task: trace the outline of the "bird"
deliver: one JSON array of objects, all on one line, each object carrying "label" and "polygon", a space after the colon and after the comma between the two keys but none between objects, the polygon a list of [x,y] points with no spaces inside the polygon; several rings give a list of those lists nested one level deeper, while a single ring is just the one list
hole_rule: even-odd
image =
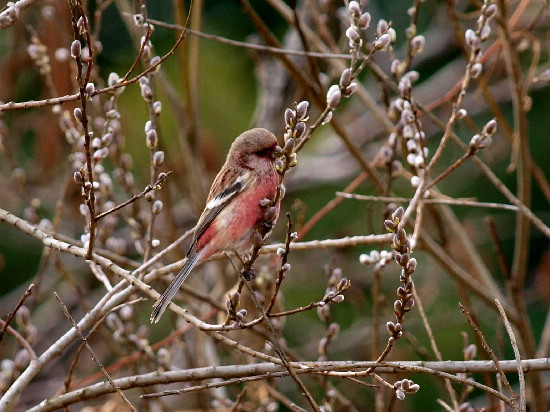
[{"label": "bird", "polygon": [[251,249],[254,243],[254,238],[259,233],[264,239],[275,223],[279,213],[280,205],[279,199],[274,205],[269,202],[274,200],[281,181],[274,164],[276,156],[277,140],[274,134],[263,128],[254,128],[244,132],[237,137],[231,146],[224,164],[212,183],[204,210],[198,219],[191,244],[186,254],[187,260],[183,267],[160,297],[155,301],[150,319],[152,323],[157,323],[184,281],[193,269],[217,253],[227,251],[242,255]]}]

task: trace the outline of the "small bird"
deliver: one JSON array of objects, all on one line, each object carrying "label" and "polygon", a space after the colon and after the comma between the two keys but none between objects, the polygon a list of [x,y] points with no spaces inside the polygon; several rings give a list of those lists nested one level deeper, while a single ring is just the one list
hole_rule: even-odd
[{"label": "small bird", "polygon": [[155,303],[150,319],[152,323],[157,323],[184,281],[194,267],[209,259],[212,255],[224,251],[232,251],[240,255],[251,249],[254,237],[258,231],[258,225],[263,225],[262,235],[267,235],[265,228],[269,229],[274,224],[279,212],[280,202],[273,205],[271,217],[266,220],[265,199],[274,200],[281,179],[274,166],[274,156],[277,145],[277,138],[269,131],[262,128],[255,128],[244,132],[234,141],[229,151],[226,161],[212,184],[205,208],[196,225],[192,242],[186,256],[187,260],[183,267],[162,295]]}]

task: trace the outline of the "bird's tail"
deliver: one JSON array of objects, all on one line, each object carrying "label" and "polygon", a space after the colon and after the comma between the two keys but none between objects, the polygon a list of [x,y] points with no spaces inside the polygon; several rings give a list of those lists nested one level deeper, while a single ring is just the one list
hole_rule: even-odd
[{"label": "bird's tail", "polygon": [[153,306],[154,308],[150,318],[151,323],[157,323],[164,312],[179,289],[180,287],[197,263],[200,253],[196,253],[188,258],[187,262],[185,263],[183,267],[173,280],[165,291],[158,299]]}]

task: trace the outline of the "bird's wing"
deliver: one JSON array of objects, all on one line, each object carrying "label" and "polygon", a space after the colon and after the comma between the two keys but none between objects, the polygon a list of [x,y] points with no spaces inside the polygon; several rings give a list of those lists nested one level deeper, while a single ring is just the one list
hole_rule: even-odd
[{"label": "bird's wing", "polygon": [[245,172],[238,177],[234,182],[220,193],[211,198],[208,202],[198,221],[195,229],[193,241],[187,253],[189,256],[196,246],[197,242],[200,237],[206,230],[218,214],[232,201],[234,197],[245,189],[248,179],[248,173]]}]

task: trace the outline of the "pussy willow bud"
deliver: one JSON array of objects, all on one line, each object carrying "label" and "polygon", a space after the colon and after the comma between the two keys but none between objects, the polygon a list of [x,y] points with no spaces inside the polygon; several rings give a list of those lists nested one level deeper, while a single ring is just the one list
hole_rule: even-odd
[{"label": "pussy willow bud", "polygon": [[353,18],[358,18],[360,15],[361,11],[360,6],[358,2],[354,0],[351,0],[349,4],[348,9]]},{"label": "pussy willow bud", "polygon": [[389,30],[389,25],[387,21],[383,19],[380,19],[377,25],[377,34],[380,36],[387,32],[388,28]]},{"label": "pussy willow bud", "polygon": [[483,130],[484,134],[491,135],[495,133],[497,128],[497,123],[495,119],[491,119],[484,127]]},{"label": "pussy willow bud", "polygon": [[494,4],[489,4],[491,5],[487,6],[484,12],[485,16],[487,20],[491,20],[496,14],[497,10],[497,6]]},{"label": "pussy willow bud", "polygon": [[88,83],[86,86],[86,93],[90,98],[93,93],[94,93],[95,89],[95,85],[92,83]]},{"label": "pussy willow bud", "polygon": [[340,86],[336,85],[332,85],[329,89],[327,93],[327,103],[329,107],[329,108],[333,109],[337,107],[340,102],[341,98]]},{"label": "pussy willow bud", "polygon": [[153,109],[156,116],[160,115],[162,110],[162,105],[161,101],[155,101],[153,105]]},{"label": "pussy willow bud", "polygon": [[467,116],[467,111],[464,109],[459,109],[456,114],[456,118],[459,119],[463,118]]},{"label": "pussy willow bud", "polygon": [[82,122],[83,118],[83,114],[81,109],[77,107],[78,108],[75,108],[73,113],[75,118],[78,122]]},{"label": "pussy willow bud", "polygon": [[350,68],[346,68],[342,73],[339,81],[340,87],[344,88],[348,86],[350,84],[352,72]]},{"label": "pussy willow bud", "polygon": [[162,151],[158,151],[154,153],[153,158],[153,163],[155,167],[161,167],[164,162],[164,152]]},{"label": "pussy willow bud", "polygon": [[157,133],[155,129],[151,129],[146,132],[146,144],[149,149],[152,149],[156,147],[158,143],[158,137]]},{"label": "pussy willow bud", "polygon": [[423,35],[419,35],[414,37],[411,41],[411,54],[414,56],[419,54],[423,51],[425,43],[425,39]]},{"label": "pussy willow bud", "polygon": [[154,215],[158,215],[161,211],[163,207],[163,202],[160,200],[156,200],[153,204],[152,208],[152,212]]},{"label": "pussy willow bud", "polygon": [[470,73],[472,78],[477,78],[482,72],[483,68],[482,64],[478,62],[473,65],[472,65]]},{"label": "pussy willow bud", "polygon": [[324,119],[323,118],[322,125],[324,125],[328,123],[332,120],[333,114],[333,112],[331,111],[329,112],[328,112]]},{"label": "pussy willow bud", "polygon": [[477,36],[473,30],[469,29],[465,31],[465,41],[468,46],[473,47],[476,43]]},{"label": "pussy willow bud", "polygon": [[296,119],[296,113],[292,110],[288,108],[287,107],[284,114],[285,124],[290,127],[294,127]]},{"label": "pussy willow bud", "polygon": [[82,186],[84,183],[84,178],[80,171],[78,171],[74,173],[74,180],[77,185]]},{"label": "pussy willow bud", "polygon": [[269,223],[273,222],[277,217],[277,208],[273,206],[266,211],[264,219]]},{"label": "pussy willow bud", "polygon": [[301,101],[296,107],[296,116],[298,120],[301,120],[305,118],[307,114],[307,111],[309,106],[309,102],[307,101]]},{"label": "pussy willow bud", "polygon": [[382,34],[378,39],[373,42],[373,47],[377,50],[381,50],[385,48],[390,44],[391,38],[389,34]]},{"label": "pussy willow bud", "polygon": [[284,151],[289,154],[290,154],[293,152],[295,145],[295,141],[293,138],[289,138],[286,142],[284,147]]},{"label": "pussy willow bud", "polygon": [[71,45],[71,49],[70,47],[71,52],[71,56],[74,58],[80,57],[82,51],[82,47],[80,41],[78,40],[74,40]]},{"label": "pussy willow bud", "polygon": [[361,15],[357,21],[357,25],[360,29],[364,30],[368,28],[370,24],[371,18],[371,17],[370,13],[366,12]]},{"label": "pussy willow bud", "polygon": [[297,139],[301,137],[305,131],[306,130],[306,126],[305,122],[301,121],[299,121],[295,126],[293,135],[295,139]]}]

